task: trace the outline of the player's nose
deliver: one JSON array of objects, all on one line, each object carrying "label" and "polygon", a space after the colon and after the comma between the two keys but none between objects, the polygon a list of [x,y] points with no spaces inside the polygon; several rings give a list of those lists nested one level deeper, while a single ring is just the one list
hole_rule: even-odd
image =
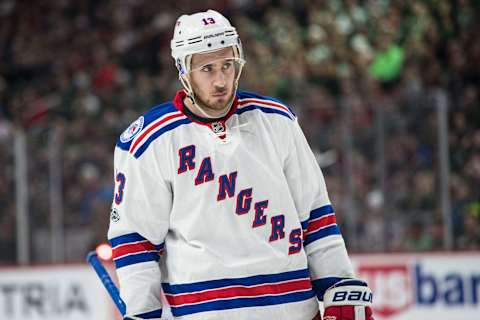
[{"label": "player's nose", "polygon": [[213,82],[214,86],[218,88],[222,88],[226,86],[226,76],[222,73],[224,72],[216,72],[215,77]]}]

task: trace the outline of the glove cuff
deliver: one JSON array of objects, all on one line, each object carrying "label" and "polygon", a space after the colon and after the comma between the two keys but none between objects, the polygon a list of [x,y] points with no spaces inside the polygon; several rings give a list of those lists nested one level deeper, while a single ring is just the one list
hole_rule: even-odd
[{"label": "glove cuff", "polygon": [[372,307],[372,293],[370,289],[364,281],[353,279],[346,279],[338,282],[326,291],[324,297],[324,308],[327,308],[331,306],[344,306],[346,305]]}]

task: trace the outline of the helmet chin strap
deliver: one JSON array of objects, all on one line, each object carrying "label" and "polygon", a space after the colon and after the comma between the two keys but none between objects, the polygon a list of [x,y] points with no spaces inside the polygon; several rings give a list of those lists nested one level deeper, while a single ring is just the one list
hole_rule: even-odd
[{"label": "helmet chin strap", "polygon": [[195,98],[195,94],[189,80],[181,76],[179,77],[181,82],[184,87],[188,97],[194,106],[198,107],[196,109],[201,113],[203,117],[208,118],[219,118],[223,117],[228,114],[234,101],[238,86],[238,81],[242,70],[240,68],[237,78],[234,83],[234,88],[232,97],[226,105],[226,107],[223,113],[219,115],[215,115],[209,114],[206,110],[206,106],[196,99]]},{"label": "helmet chin strap", "polygon": [[[209,118],[219,118],[225,116],[230,110],[234,100],[238,88],[238,84],[243,68],[243,63],[241,63],[236,77],[234,83],[234,88],[232,97],[226,105],[225,111],[219,115],[215,115],[209,114],[206,110],[206,106],[199,101],[195,100],[195,94],[188,78],[187,79],[188,70],[190,70],[191,65],[192,55],[189,55],[184,58],[185,68],[186,72],[179,72],[179,78],[190,100],[194,106],[196,106],[199,111],[204,117]],[[234,57],[242,59],[241,55],[241,51],[239,46],[234,46],[233,49]]]},{"label": "helmet chin strap", "polygon": [[205,110],[205,106],[202,106],[202,103],[196,101],[193,94],[188,96],[191,101],[192,101],[193,105],[197,106],[197,110],[201,113],[203,117],[208,118],[221,118],[228,114],[231,108],[235,95],[234,95],[226,105],[225,111],[220,114],[214,115],[210,114]]},{"label": "helmet chin strap", "polygon": [[220,114],[218,114],[214,115],[207,112],[206,109],[207,109],[205,105],[196,99],[195,100],[195,95],[193,91],[194,90],[190,91],[187,90],[187,95],[193,105],[197,107],[196,109],[201,113],[203,117],[208,118],[219,118],[223,117],[228,114],[230,110],[234,100],[237,87],[237,85],[235,85],[234,93],[231,98],[225,106],[225,111]]}]

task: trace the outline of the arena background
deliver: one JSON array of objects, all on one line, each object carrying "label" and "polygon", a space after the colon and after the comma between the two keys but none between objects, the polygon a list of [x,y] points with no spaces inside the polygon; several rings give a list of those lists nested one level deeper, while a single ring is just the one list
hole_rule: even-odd
[{"label": "arena background", "polygon": [[117,136],[139,115],[155,105],[170,99],[180,87],[169,47],[174,21],[179,15],[214,8],[232,20],[242,39],[247,61],[240,88],[278,97],[293,107],[325,176],[338,221],[359,273],[369,280],[375,291],[377,319],[477,319],[480,312],[480,32],[480,2],[473,0],[435,0],[413,1],[363,0],[301,1],[288,0],[158,1],[75,1],[71,0],[25,1],[1,0],[0,9],[0,266],[0,319],[113,319],[108,298],[85,260],[86,254],[105,241],[113,192],[113,150]]}]

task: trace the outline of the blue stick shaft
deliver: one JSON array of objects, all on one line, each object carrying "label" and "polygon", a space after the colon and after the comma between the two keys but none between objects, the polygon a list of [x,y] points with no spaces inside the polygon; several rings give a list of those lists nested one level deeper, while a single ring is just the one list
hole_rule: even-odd
[{"label": "blue stick shaft", "polygon": [[126,307],[124,302],[121,298],[118,290],[115,284],[106,270],[100,261],[95,251],[91,251],[87,256],[87,261],[94,269],[110,296],[121,313],[123,317],[126,312]]}]

